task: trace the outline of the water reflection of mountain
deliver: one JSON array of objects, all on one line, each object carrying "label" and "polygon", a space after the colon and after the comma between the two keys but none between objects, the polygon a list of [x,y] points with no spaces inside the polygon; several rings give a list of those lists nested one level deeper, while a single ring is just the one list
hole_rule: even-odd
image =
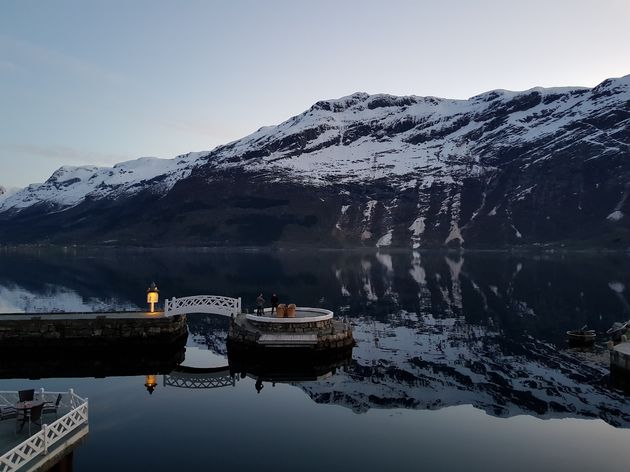
[{"label": "water reflection of mountain", "polygon": [[[300,251],[272,252],[115,251],[41,251],[27,253],[0,251],[0,310],[5,305],[20,309],[44,311],[94,307],[98,309],[143,306],[145,285],[152,280],[158,281],[162,298],[207,293],[241,296],[245,308],[252,309],[256,294],[277,292],[282,300],[310,306],[324,306],[353,317],[367,315],[382,319],[399,310],[431,315],[437,318],[465,317],[466,322],[494,327],[509,335],[520,335],[525,332],[537,338],[559,343],[563,342],[565,330],[586,324],[600,331],[607,329],[613,322],[630,318],[630,306],[626,298],[625,288],[630,286],[629,256],[624,254],[594,255],[575,254],[549,255],[479,253],[465,254],[396,252],[392,253]],[[42,299],[48,299],[49,303],[37,303]]]},{"label": "water reflection of mountain", "polygon": [[227,358],[228,354],[227,344],[227,340],[229,320],[224,317],[219,317],[204,315],[193,315],[188,317],[188,325],[189,333],[193,338],[188,341],[196,345],[200,345],[216,354]]},{"label": "water reflection of mountain", "polygon": [[495,416],[504,417],[525,414],[543,418],[564,417],[599,418],[615,426],[630,427],[629,399],[609,387],[605,378],[608,370],[605,353],[583,353],[561,349],[527,336],[517,341],[492,328],[469,325],[462,319],[441,319],[402,312],[384,322],[362,319],[355,321],[355,337],[358,342],[353,354],[352,364],[343,372],[322,382],[302,384],[302,388],[317,402],[340,404],[359,412],[374,408],[395,408],[434,409],[463,404],[471,404]]},{"label": "water reflection of mountain", "polygon": [[[609,390],[601,380],[608,370],[607,358],[564,350],[564,331],[586,324],[602,333],[615,321],[630,318],[626,287],[630,287],[629,255],[456,253],[281,251],[277,252],[193,251],[73,251],[0,252],[0,301],[26,310],[44,296],[57,310],[69,310],[78,303],[97,307],[142,305],[146,286],[151,279],[157,281],[163,297],[210,293],[243,297],[244,308],[251,308],[257,293],[277,292],[282,300],[309,306],[324,306],[350,318],[355,324],[355,337],[359,340],[351,367],[326,381],[302,385],[316,401],[345,404],[357,411],[380,406],[424,408],[470,403],[494,415],[507,416],[522,413],[548,417],[600,417],[615,425],[628,426],[627,399]],[[199,315],[189,316],[189,329],[214,351],[225,355],[225,320]]]},{"label": "water reflection of mountain", "polygon": [[[302,368],[303,376],[298,374],[300,367],[295,363],[290,366],[293,379],[303,380],[294,384],[304,390],[316,402],[346,406],[359,413],[375,408],[436,409],[469,403],[493,416],[508,417],[524,414],[544,418],[600,418],[614,426],[630,427],[630,398],[610,387],[608,383],[608,354],[602,347],[587,351],[558,348],[552,344],[539,341],[528,335],[512,338],[492,327],[468,324],[463,317],[437,319],[428,315],[422,316],[402,311],[383,320],[364,317],[353,320],[354,334],[357,344],[352,353],[352,360],[339,363],[334,375],[315,381],[302,381],[313,376],[310,365]],[[282,378],[278,375],[280,360],[275,358],[270,366],[260,359],[249,359],[245,362],[228,352],[231,372],[238,374],[242,371],[264,378]],[[222,332],[200,329],[201,335],[211,350],[218,345],[223,352]]]}]

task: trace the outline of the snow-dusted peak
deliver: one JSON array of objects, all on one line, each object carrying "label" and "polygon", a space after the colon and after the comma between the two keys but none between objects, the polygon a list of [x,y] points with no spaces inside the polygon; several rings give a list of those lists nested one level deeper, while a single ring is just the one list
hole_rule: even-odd
[{"label": "snow-dusted peak", "polygon": [[[249,169],[269,171],[280,179],[290,177],[316,185],[325,185],[331,182],[365,181],[380,178],[421,178],[425,187],[437,182],[447,183],[483,172],[480,156],[485,155],[486,170],[492,170],[495,155],[501,155],[506,146],[524,147],[549,135],[564,134],[569,140],[576,122],[608,113],[608,109],[630,101],[630,93],[626,87],[628,77],[607,80],[594,89],[578,87],[535,88],[523,91],[493,90],[465,100],[412,96],[397,96],[359,92],[337,99],[319,101],[309,109],[273,127],[265,127],[248,136],[216,149],[212,154],[213,162],[226,167],[245,166]],[[605,137],[596,135],[593,142]]]},{"label": "snow-dusted peak", "polygon": [[19,210],[37,204],[44,204],[57,208],[67,208],[82,202],[87,198],[99,199],[104,198],[113,198],[123,195],[130,195],[148,189],[157,193],[168,191],[177,181],[189,175],[193,168],[199,164],[198,159],[208,153],[199,152],[180,156],[173,159],[161,159],[153,157],[146,157],[119,163],[111,167],[83,166],[63,166],[53,173],[47,181],[41,184],[33,184],[9,197],[5,198],[0,197],[0,211]]},{"label": "snow-dusted peak", "polygon": [[54,185],[58,184],[65,185],[70,185],[76,182],[90,177],[100,169],[95,166],[63,166],[56,170],[46,182]]},{"label": "snow-dusted peak", "polygon": [[152,157],[146,156],[148,157],[143,157],[118,163],[113,166],[114,169],[121,168],[125,168],[129,169],[141,167],[146,166],[151,166],[155,164],[159,165],[160,161],[165,160],[156,157]]},{"label": "snow-dusted peak", "polygon": [[369,98],[369,94],[362,92],[355,92],[353,94],[336,99],[331,99],[319,101],[312,106],[310,110],[323,110],[335,112],[340,112],[356,106]]},{"label": "snow-dusted peak", "polygon": [[389,108],[393,107],[400,108],[418,104],[435,105],[444,99],[433,97],[421,97],[412,95],[406,96],[398,96],[386,94],[375,94],[371,95],[364,92],[356,92],[351,95],[339,98],[320,101],[311,107],[308,111],[304,113],[306,115],[313,111],[321,110],[325,112],[340,113],[347,112],[354,113],[366,110],[373,110],[379,108]]},{"label": "snow-dusted peak", "polygon": [[540,94],[543,97],[562,95],[575,95],[579,96],[590,91],[595,95],[604,90],[607,90],[616,93],[622,93],[630,87],[630,74],[622,77],[606,79],[592,89],[582,86],[554,87],[535,87],[521,91],[516,91],[504,89],[497,89],[485,92],[470,98],[470,100],[481,101],[491,101],[499,99],[506,100],[511,100],[517,97],[530,95],[534,93]]},{"label": "snow-dusted peak", "polygon": [[611,94],[616,94],[624,92],[630,90],[630,74],[619,78],[613,78],[607,79],[592,89],[594,94],[600,94],[604,93]]},{"label": "snow-dusted peak", "polygon": [[536,87],[521,91],[515,91],[504,89],[497,89],[485,92],[470,98],[471,101],[482,102],[489,102],[497,100],[501,101],[512,100],[520,96],[528,96],[532,94],[538,94],[542,97],[560,95],[569,95],[577,92],[577,93],[590,90],[585,87],[552,87],[548,88],[540,87]]}]

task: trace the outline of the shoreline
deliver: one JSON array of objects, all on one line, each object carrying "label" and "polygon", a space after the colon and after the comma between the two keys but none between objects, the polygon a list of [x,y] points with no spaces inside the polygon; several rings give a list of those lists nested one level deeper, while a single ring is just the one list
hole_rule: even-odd
[{"label": "shoreline", "polygon": [[623,249],[619,248],[591,247],[578,248],[558,246],[540,246],[536,245],[492,248],[457,248],[435,247],[418,248],[394,247],[330,247],[308,246],[182,246],[173,245],[157,246],[123,245],[73,244],[34,244],[0,245],[0,252],[17,252],[58,251],[62,252],[77,251],[100,251],[104,250],[115,252],[186,252],[195,253],[199,252],[242,253],[281,253],[310,251],[319,252],[342,253],[346,252],[357,253],[421,253],[468,254],[612,254],[630,254],[630,247]]}]

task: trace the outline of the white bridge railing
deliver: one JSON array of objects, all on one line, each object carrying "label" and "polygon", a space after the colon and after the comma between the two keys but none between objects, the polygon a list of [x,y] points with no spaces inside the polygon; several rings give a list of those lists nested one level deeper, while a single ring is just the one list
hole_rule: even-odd
[{"label": "white bridge railing", "polygon": [[[36,392],[39,400],[54,403],[58,395],[62,394],[62,401],[59,408],[69,408],[70,411],[49,425],[43,424],[41,430],[0,457],[0,472],[17,471],[38,456],[45,455],[56,446],[63,443],[79,428],[88,424],[88,399],[79,397],[71,388],[68,392],[44,392],[43,390]],[[12,405],[18,401],[18,392],[0,392],[0,400]]]},{"label": "white bridge railing", "polygon": [[165,299],[165,316],[172,316],[181,314],[198,313],[204,313],[221,315],[226,316],[237,316],[241,311],[241,298],[232,298],[223,296],[209,295],[195,296]]},{"label": "white bridge railing", "polygon": [[231,386],[235,386],[235,377],[231,375],[229,367],[224,370],[214,372],[202,373],[173,371],[169,374],[163,377],[164,386],[168,386],[192,389],[210,389]]}]

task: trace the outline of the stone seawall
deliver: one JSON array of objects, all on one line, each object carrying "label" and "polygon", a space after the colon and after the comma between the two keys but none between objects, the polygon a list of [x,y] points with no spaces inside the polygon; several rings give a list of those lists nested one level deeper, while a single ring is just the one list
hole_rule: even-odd
[{"label": "stone seawall", "polygon": [[263,346],[259,342],[261,335],[283,333],[296,335],[311,334],[316,335],[316,344],[304,348],[310,349],[325,350],[352,347],[354,343],[351,326],[340,321],[330,319],[309,323],[285,323],[281,324],[265,323],[258,323],[238,317],[231,320],[228,332],[228,340],[232,345],[237,344],[243,346],[256,347],[267,350],[272,348]]},{"label": "stone seawall", "polygon": [[5,320],[0,314],[0,349],[35,347],[39,348],[54,345],[66,347],[86,347],[109,346],[116,344],[139,345],[169,344],[187,336],[186,315],[167,317],[160,316],[152,317],[135,317],[131,318],[102,316],[66,318],[60,319],[57,314],[53,317],[24,315],[24,319],[17,319],[13,316]]},{"label": "stone seawall", "polygon": [[288,323],[277,324],[264,322],[259,322],[249,319],[249,323],[255,327],[268,332],[283,332],[300,333],[318,331],[330,331],[333,326],[333,320],[330,319],[312,322]]}]

